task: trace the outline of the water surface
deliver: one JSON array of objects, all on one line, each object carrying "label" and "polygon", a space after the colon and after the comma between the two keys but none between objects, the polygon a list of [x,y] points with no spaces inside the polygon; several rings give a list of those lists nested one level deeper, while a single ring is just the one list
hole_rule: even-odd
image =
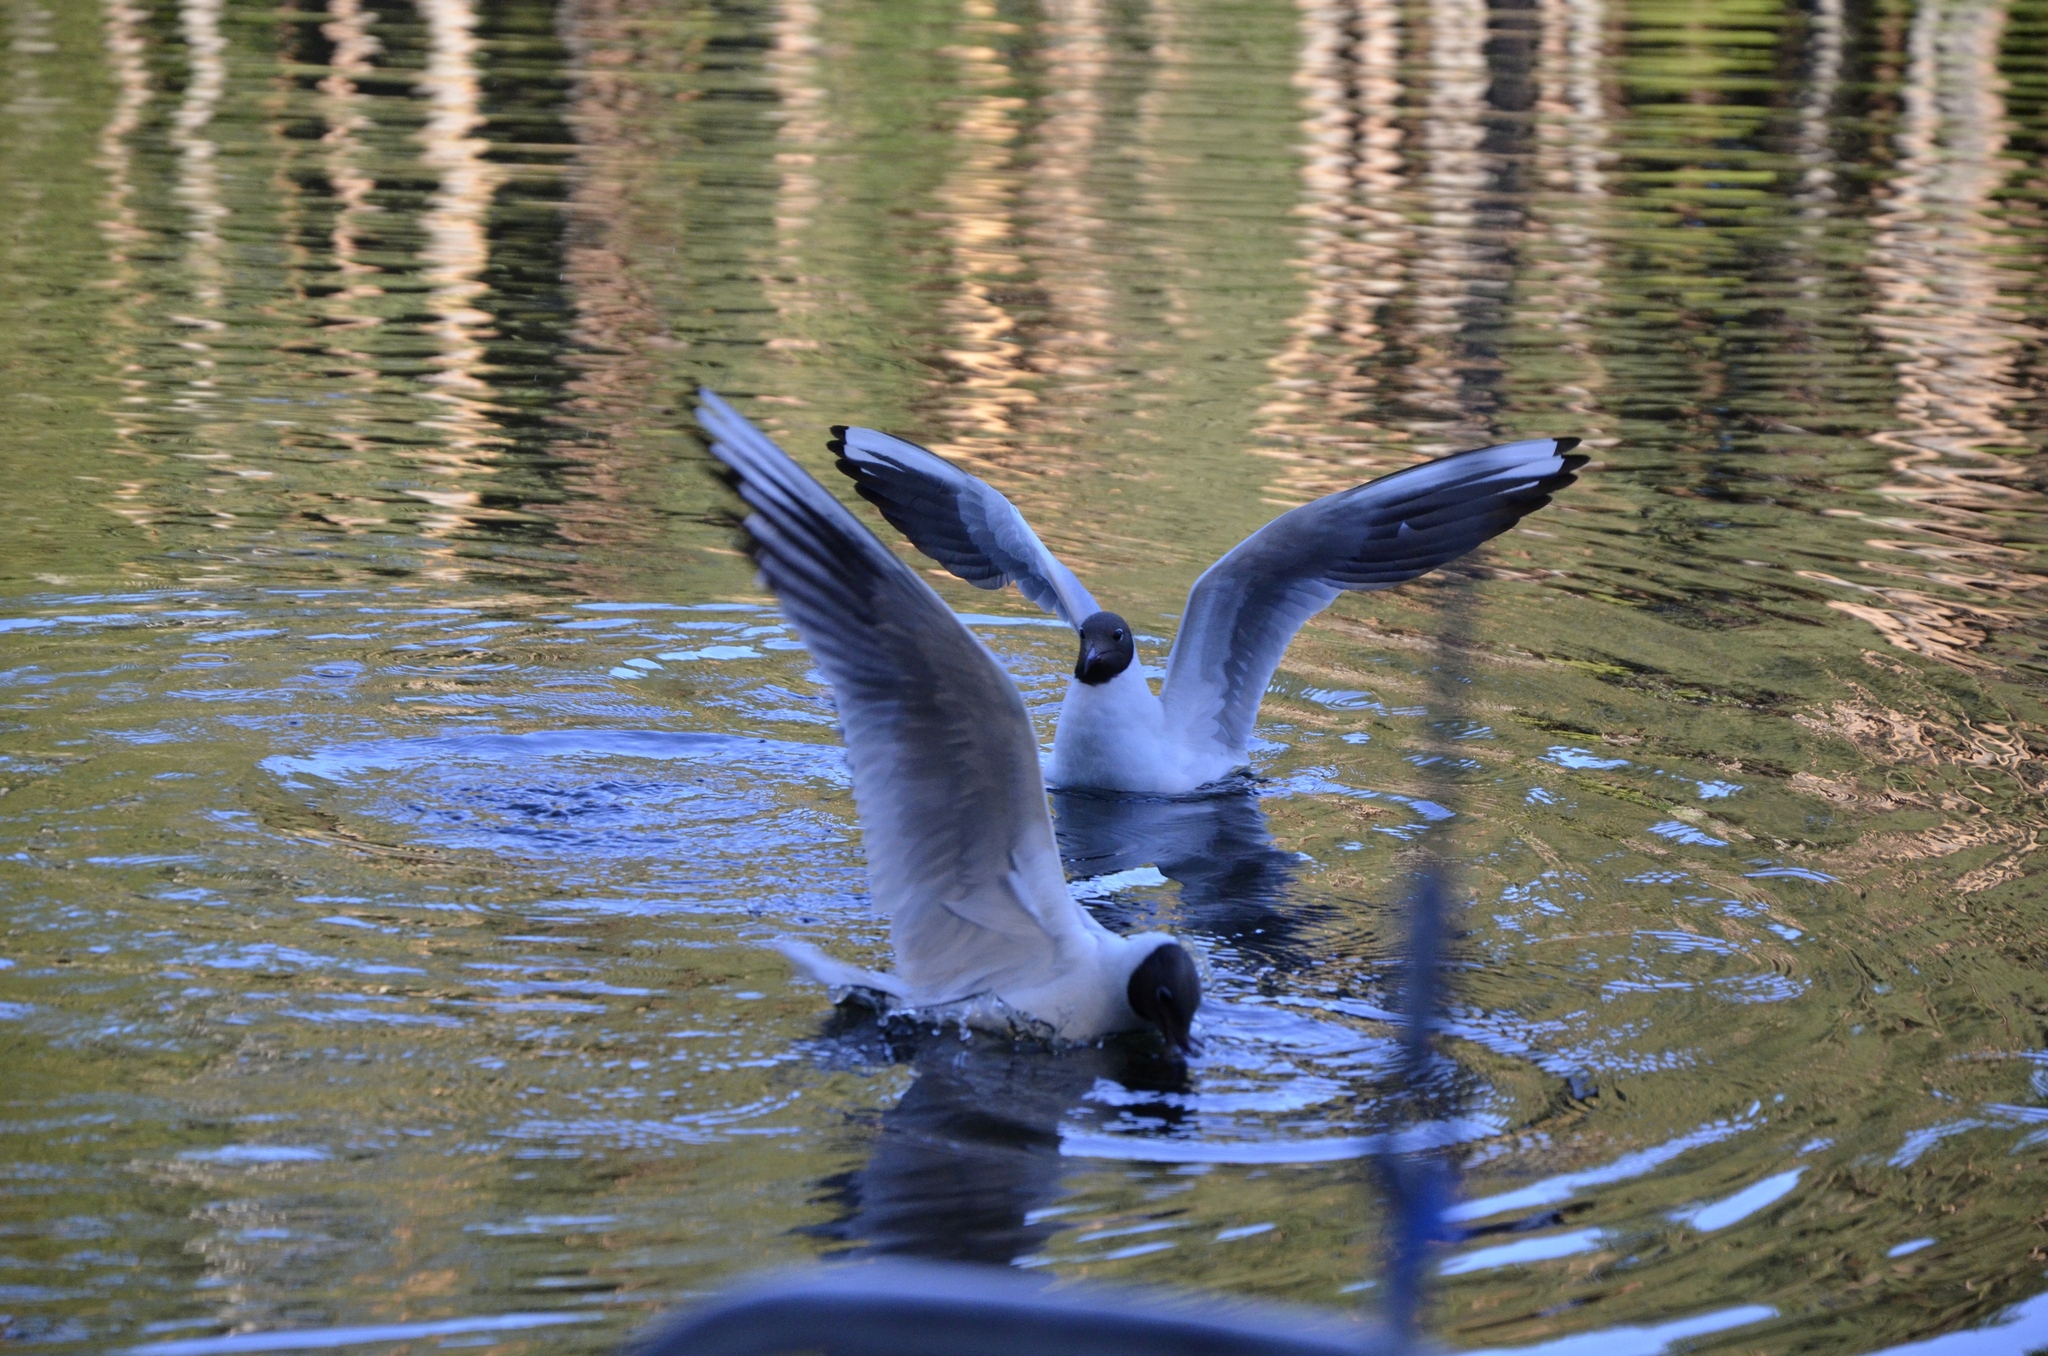
[{"label": "water surface", "polygon": [[[1424,829],[1447,823],[1469,907],[1433,1125],[1462,1178],[1429,1322],[1451,1347],[1819,1352],[2008,1350],[2048,1340],[2048,1106],[2044,547],[2046,11],[2037,0],[1427,0],[908,0],[907,4],[219,0],[0,0],[0,443],[10,479],[0,541],[0,1334],[54,1350],[255,1351],[281,1329],[352,1344],[601,1352],[661,1310],[762,1265],[888,1251],[1345,1306],[1373,1304],[1385,1209],[1366,1163],[1414,1114],[1396,1075],[1401,896]],[[787,933],[882,961],[830,699],[739,553],[686,415],[708,381],[826,475],[829,424],[872,423],[927,442],[991,478],[1162,661],[1190,580],[1283,507],[1435,454],[1510,437],[1574,433],[1598,460],[1558,503],[1448,576],[1340,602],[1301,635],[1265,701],[1253,790],[1181,805],[1058,798],[1062,841],[1090,908],[1192,938],[1214,973],[1207,1055],[1179,1076],[1138,1045],[1057,1055],[837,1017],[761,943]],[[933,581],[1014,671],[1048,741],[1073,643],[1016,597]]]}]

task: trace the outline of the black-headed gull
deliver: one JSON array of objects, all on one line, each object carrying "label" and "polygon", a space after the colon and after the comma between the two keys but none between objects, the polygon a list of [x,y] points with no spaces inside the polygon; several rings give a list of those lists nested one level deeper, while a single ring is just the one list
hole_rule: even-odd
[{"label": "black-headed gull", "polygon": [[836,426],[830,447],[859,492],[926,555],[975,586],[991,590],[1010,583],[1079,632],[1079,655],[1058,723],[1048,780],[1054,785],[1170,795],[1191,792],[1246,767],[1254,719],[1273,672],[1299,627],[1344,591],[1384,588],[1419,577],[1507,530],[1573,480],[1587,458],[1570,454],[1577,438],[1527,440],[1443,457],[1313,501],[1276,517],[1213,564],[1192,587],[1158,695],[1137,668],[1133,632],[1122,616],[1101,609],[1069,569],[1048,551],[1016,508],[994,488],[919,445],[871,429]]},{"label": "black-headed gull", "polygon": [[1039,1025],[1058,1038],[1077,1042],[1152,1025],[1183,1055],[1195,1044],[1190,1029],[1202,991],[1188,953],[1168,934],[1113,935],[1077,904],[1065,884],[1028,714],[1013,681],[928,585],[764,434],[707,389],[696,414],[749,513],[744,522],[753,558],[832,689],[843,731],[875,904],[888,915],[897,972],[866,971],[795,943],[782,948],[807,976],[837,990],[863,990],[893,1006],[936,1012],[1000,1033]]}]

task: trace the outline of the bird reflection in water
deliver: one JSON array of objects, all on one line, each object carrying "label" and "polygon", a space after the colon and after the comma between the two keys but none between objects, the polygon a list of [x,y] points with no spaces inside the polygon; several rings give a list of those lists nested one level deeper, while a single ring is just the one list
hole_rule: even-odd
[{"label": "bird reflection in water", "polygon": [[[1205,795],[1172,798],[1137,796],[1088,790],[1053,791],[1055,833],[1068,876],[1079,881],[1151,865],[1181,888],[1176,927],[1226,943],[1246,955],[1269,961],[1284,960],[1289,941],[1319,916],[1314,906],[1290,897],[1292,882],[1306,859],[1274,845],[1253,781],[1239,777]],[[1096,903],[1097,914],[1114,927],[1130,921],[1117,917],[1118,900]]]},{"label": "bird reflection in water", "polygon": [[[1118,1109],[1171,1127],[1184,1113],[1168,1095],[1187,1088],[1186,1065],[1163,1058],[1154,1039],[1130,1036],[1064,1049],[976,1036],[963,1041],[953,1027],[939,1033],[898,1022],[881,1030],[890,1056],[913,1063],[917,1079],[894,1107],[885,1112],[866,1166],[825,1182],[844,1212],[817,1232],[846,1241],[852,1251],[1007,1265],[1040,1249],[1065,1221],[1043,1217],[1061,1197],[1060,1126],[1085,1105],[1090,1091],[1105,1079],[1135,1093],[1157,1092],[1162,1100]],[[877,1028],[863,1015],[840,1012],[827,1030],[842,1041],[873,1038]]]}]

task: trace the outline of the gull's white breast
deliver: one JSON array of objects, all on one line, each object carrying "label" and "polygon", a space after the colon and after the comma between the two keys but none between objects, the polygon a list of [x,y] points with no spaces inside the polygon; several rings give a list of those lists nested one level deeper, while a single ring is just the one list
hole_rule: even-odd
[{"label": "gull's white breast", "polygon": [[1245,759],[1230,756],[1212,743],[1197,749],[1182,730],[1168,728],[1163,704],[1134,664],[1109,681],[1091,685],[1072,679],[1060,713],[1048,781],[1055,787],[1098,788],[1135,793],[1163,795],[1184,794],[1231,774]]}]

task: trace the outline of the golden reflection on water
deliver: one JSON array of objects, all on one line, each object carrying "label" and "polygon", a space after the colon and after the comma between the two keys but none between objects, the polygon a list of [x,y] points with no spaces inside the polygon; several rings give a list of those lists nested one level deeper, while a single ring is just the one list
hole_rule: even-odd
[{"label": "golden reflection on water", "polygon": [[124,249],[144,238],[132,198],[136,189],[131,178],[132,155],[127,141],[139,125],[143,110],[151,98],[151,86],[143,56],[144,42],[138,29],[145,12],[124,0],[106,0],[104,38],[108,66],[117,90],[114,106],[98,138],[99,161],[109,177],[101,228],[113,245],[109,259],[118,268],[129,262]]},{"label": "golden reflection on water", "polygon": [[[193,299],[204,309],[217,309],[223,300],[223,249],[219,225],[231,214],[220,193],[219,145],[206,134],[225,91],[227,42],[221,31],[222,0],[181,0],[178,12],[191,72],[172,122],[171,143],[180,157],[176,195],[188,211],[186,267],[191,276]],[[200,330],[219,330],[223,323],[213,318],[185,317],[179,322]],[[194,379],[194,389],[210,388],[211,379]],[[213,361],[203,357],[195,365],[211,370]],[[194,351],[207,352],[205,344],[193,340]]]},{"label": "golden reflection on water", "polygon": [[1827,581],[1872,601],[1833,599],[1830,606],[1871,624],[1895,647],[1967,667],[1986,663],[1977,652],[1995,631],[2015,623],[2018,614],[1998,604],[2045,581],[2024,567],[2030,554],[2001,544],[2005,515],[2044,508],[2039,493],[2006,484],[2027,474],[2008,454],[2026,441],[2001,413],[2023,394],[2015,370],[2025,345],[2042,341],[2041,331],[2021,320],[2010,298],[2019,279],[1990,200],[2014,167],[2004,154],[2008,133],[1997,58],[2008,10],[1999,0],[1921,0],[1910,28],[1896,169],[1875,215],[1870,271],[1880,303],[1869,322],[1897,358],[1899,430],[1875,436],[1897,452],[1884,493],[1930,516],[1879,521],[1912,537],[1871,539],[1872,548],[1919,558],[1911,564],[1883,558],[1861,563],[1875,575],[1926,579],[1983,597],[1987,606],[1904,587]]},{"label": "golden reflection on water", "polygon": [[[221,30],[222,0],[182,0],[177,11],[189,63],[189,78],[172,118],[170,141],[179,159],[173,198],[185,209],[183,280],[189,289],[184,308],[169,318],[185,332],[176,345],[192,355],[184,360],[190,372],[166,403],[194,421],[201,450],[176,453],[181,459],[214,464],[221,473],[261,478],[270,472],[236,463],[233,454],[220,445],[232,441],[236,415],[218,399],[220,379],[219,345],[229,327],[221,315],[229,269],[221,227],[232,212],[221,197],[220,147],[208,133],[225,91],[227,75],[227,42]],[[235,524],[235,510],[216,504],[209,513],[215,527],[225,529]],[[202,563],[201,572],[227,578],[230,566]]]},{"label": "golden reflection on water", "polygon": [[1803,163],[1796,195],[1806,216],[1824,218],[1828,204],[1836,200],[1834,159],[1831,144],[1831,121],[1840,92],[1844,51],[1844,0],[1816,0],[1810,18],[1804,85],[1799,97],[1799,119],[1795,153]]},{"label": "golden reflection on water", "polygon": [[1489,10],[1483,0],[1430,0],[1428,15],[1425,97],[1418,148],[1422,166],[1417,186],[1422,217],[1410,275],[1410,301],[1414,319],[1406,336],[1414,356],[1404,371],[1406,399],[1421,416],[1410,421],[1423,449],[1438,454],[1489,441],[1469,384],[1473,366],[1459,343],[1478,308],[1497,304],[1505,280],[1480,242],[1479,198],[1491,186],[1489,157],[1482,150],[1490,76],[1486,54]]},{"label": "golden reflection on water", "polygon": [[[1410,456],[1557,429],[1494,426],[1492,386],[1500,361],[1473,349],[1474,323],[1501,317],[1551,337],[1547,373],[1576,434],[1598,446],[1603,440],[1594,392],[1605,383],[1596,334],[1607,248],[1600,209],[1604,192],[1603,7],[1598,0],[1548,0],[1533,13],[1533,35],[1477,6],[1445,2],[1420,17],[1428,78],[1412,146],[1404,116],[1402,12],[1371,0],[1301,5],[1304,40],[1295,80],[1304,93],[1303,307],[1287,345],[1271,360],[1278,394],[1264,407],[1260,432],[1280,444],[1257,450],[1288,465],[1273,493],[1280,502],[1299,502],[1391,468],[1382,449],[1408,443]],[[1526,113],[1488,102],[1503,76],[1488,65],[1488,42],[1529,45],[1534,104]],[[1487,150],[1488,127],[1520,128],[1529,119],[1526,146]],[[1501,266],[1510,257],[1522,263],[1513,278]]]},{"label": "golden reflection on water", "polygon": [[[616,578],[598,563],[605,548],[643,548],[660,533],[648,510],[642,478],[618,448],[666,421],[648,409],[665,357],[680,347],[632,262],[635,156],[630,135],[658,95],[626,68],[632,38],[648,12],[630,0],[587,0],[570,8],[561,34],[577,62],[571,119],[576,138],[576,158],[563,237],[563,283],[574,308],[573,349],[558,356],[573,372],[562,432],[549,451],[577,465],[577,493],[552,508],[551,527],[576,554],[557,566],[595,597],[616,590]],[[794,226],[778,217],[778,240]],[[786,13],[803,14],[802,0],[793,0]],[[590,429],[607,430],[609,437],[586,437]]]},{"label": "golden reflection on water", "polygon": [[[117,93],[113,108],[98,137],[97,159],[108,180],[99,227],[107,242],[108,273],[104,283],[117,297],[108,317],[114,334],[109,336],[107,358],[115,366],[115,381],[124,393],[108,410],[117,442],[110,450],[124,457],[141,458],[146,455],[136,444],[136,427],[129,404],[146,400],[147,380],[140,375],[131,331],[138,325],[131,308],[140,273],[131,254],[150,240],[134,201],[132,137],[153,94],[143,54],[145,47],[139,28],[145,12],[123,0],[106,0],[103,41]],[[142,501],[143,481],[118,481],[105,508],[148,536],[152,514]]]},{"label": "golden reflection on water", "polygon": [[1014,445],[1019,409],[1037,402],[1015,315],[1003,299],[1003,289],[1022,284],[1028,268],[1018,249],[1014,181],[1007,172],[1020,132],[1017,121],[1027,102],[1011,92],[1015,77],[994,42],[1011,31],[988,0],[961,0],[960,39],[943,52],[959,70],[959,90],[952,108],[957,160],[937,195],[955,286],[941,306],[954,338],[942,353],[950,372],[939,394],[938,421],[946,436],[933,446],[968,458],[985,457]]},{"label": "golden reflection on water", "polygon": [[[371,199],[377,180],[365,162],[372,153],[364,138],[375,130],[374,102],[363,94],[360,83],[373,75],[381,45],[370,30],[378,16],[358,0],[332,0],[319,32],[333,45],[327,73],[319,82],[320,110],[325,126],[320,139],[322,168],[337,204],[327,236],[328,256],[317,263],[333,269],[342,284],[315,306],[322,332],[321,357],[329,372],[344,377],[355,392],[374,393],[383,379],[378,355],[366,345],[384,322],[378,304],[386,295],[381,268],[365,257],[364,237],[374,230],[380,209]],[[308,510],[345,533],[359,533],[386,525],[387,517],[359,495],[349,504],[334,496]],[[330,434],[356,464],[368,465],[375,450],[363,430],[343,424]]]},{"label": "golden reflection on water", "polygon": [[1603,38],[1608,15],[1605,0],[1542,0],[1536,63],[1533,194],[1521,248],[1528,254],[1528,276],[1515,306],[1527,324],[1556,336],[1553,370],[1545,373],[1554,383],[1558,409],[1570,417],[1544,429],[1498,430],[1503,433],[1560,433],[1565,425],[1590,448],[1611,445],[1613,422],[1601,403],[1611,377],[1599,349],[1599,316],[1607,303],[1603,281],[1611,265],[1607,211],[1608,110]]},{"label": "golden reflection on water", "polygon": [[[456,482],[446,488],[414,488],[413,494],[444,511],[424,521],[422,532],[430,537],[462,530],[476,521],[482,498],[470,482],[490,474],[497,450],[508,443],[492,417],[493,395],[483,343],[494,317],[478,303],[490,289],[481,277],[491,258],[486,228],[492,200],[503,174],[487,159],[488,142],[476,134],[484,122],[475,33],[478,18],[469,0],[423,0],[420,7],[428,25],[428,61],[418,88],[429,97],[430,114],[420,134],[423,164],[440,178],[422,223],[428,236],[420,255],[433,320],[424,327],[441,349],[430,361],[429,398],[444,403],[447,414],[421,424],[444,435],[441,448],[418,453],[434,473]],[[464,571],[452,558],[431,573],[444,581],[458,580]]]},{"label": "golden reflection on water", "polygon": [[[320,142],[327,151],[323,168],[339,204],[329,236],[332,265],[341,275],[345,285],[333,292],[327,327],[336,331],[377,326],[380,317],[348,306],[350,301],[381,297],[385,290],[374,280],[380,270],[363,257],[361,238],[378,208],[369,200],[376,181],[364,166],[363,134],[374,125],[369,105],[358,83],[374,71],[373,59],[383,48],[370,30],[377,16],[358,0],[330,0],[328,13],[332,16],[319,30],[332,46],[327,73],[319,82],[327,125]],[[348,351],[330,338],[329,352],[356,360],[355,375],[373,377],[375,368],[365,353]]]},{"label": "golden reflection on water", "polygon": [[1046,297],[1047,315],[1042,333],[1033,336],[1029,363],[1035,370],[1057,379],[1061,400],[1041,434],[1081,435],[1115,346],[1116,299],[1099,242],[1108,229],[1090,185],[1104,115],[1101,85],[1108,61],[1104,6],[1097,0],[1048,0],[1041,32],[1044,92],[1037,102],[1041,116],[1030,142],[1020,207],[1028,223],[1023,233],[1038,287]]},{"label": "golden reflection on water", "polygon": [[819,80],[819,8],[812,0],[782,0],[774,25],[774,47],[766,62],[781,106],[775,158],[778,181],[774,218],[776,253],[773,267],[763,275],[763,286],[780,319],[777,333],[766,342],[770,349],[797,352],[814,350],[820,345],[806,334],[819,302],[805,275],[804,245],[822,201],[816,167],[828,126],[823,105],[827,95]]},{"label": "golden reflection on water", "polygon": [[[1133,140],[1129,153],[1135,163],[1140,215],[1155,224],[1145,237],[1142,253],[1125,261],[1125,268],[1147,270],[1158,293],[1158,323],[1170,333],[1186,338],[1194,321],[1187,279],[1188,260],[1156,225],[1174,215],[1177,205],[1172,179],[1179,157],[1168,141],[1178,126],[1178,113],[1189,101],[1193,75],[1187,0],[1152,0],[1145,12],[1146,85],[1136,101]],[[1147,391],[1140,399],[1155,407],[1137,417],[1155,417],[1158,404],[1172,398],[1161,390]],[[1170,374],[1154,366],[1146,371],[1149,379],[1163,384]],[[1126,350],[1139,347],[1125,335]]]},{"label": "golden reflection on water", "polygon": [[[1298,444],[1318,445],[1353,454],[1370,449],[1372,428],[1365,418],[1371,392],[1382,383],[1370,364],[1386,348],[1379,314],[1401,287],[1413,236],[1399,205],[1404,184],[1403,131],[1398,120],[1400,31],[1399,7],[1381,0],[1303,0],[1299,7],[1303,41],[1295,80],[1305,108],[1303,186],[1303,310],[1292,320],[1289,343],[1270,361],[1278,394],[1262,408],[1260,432],[1284,443],[1263,453],[1290,463],[1280,493],[1306,499],[1328,490],[1335,469],[1303,461]],[[1371,462],[1346,459],[1343,473]]]}]

